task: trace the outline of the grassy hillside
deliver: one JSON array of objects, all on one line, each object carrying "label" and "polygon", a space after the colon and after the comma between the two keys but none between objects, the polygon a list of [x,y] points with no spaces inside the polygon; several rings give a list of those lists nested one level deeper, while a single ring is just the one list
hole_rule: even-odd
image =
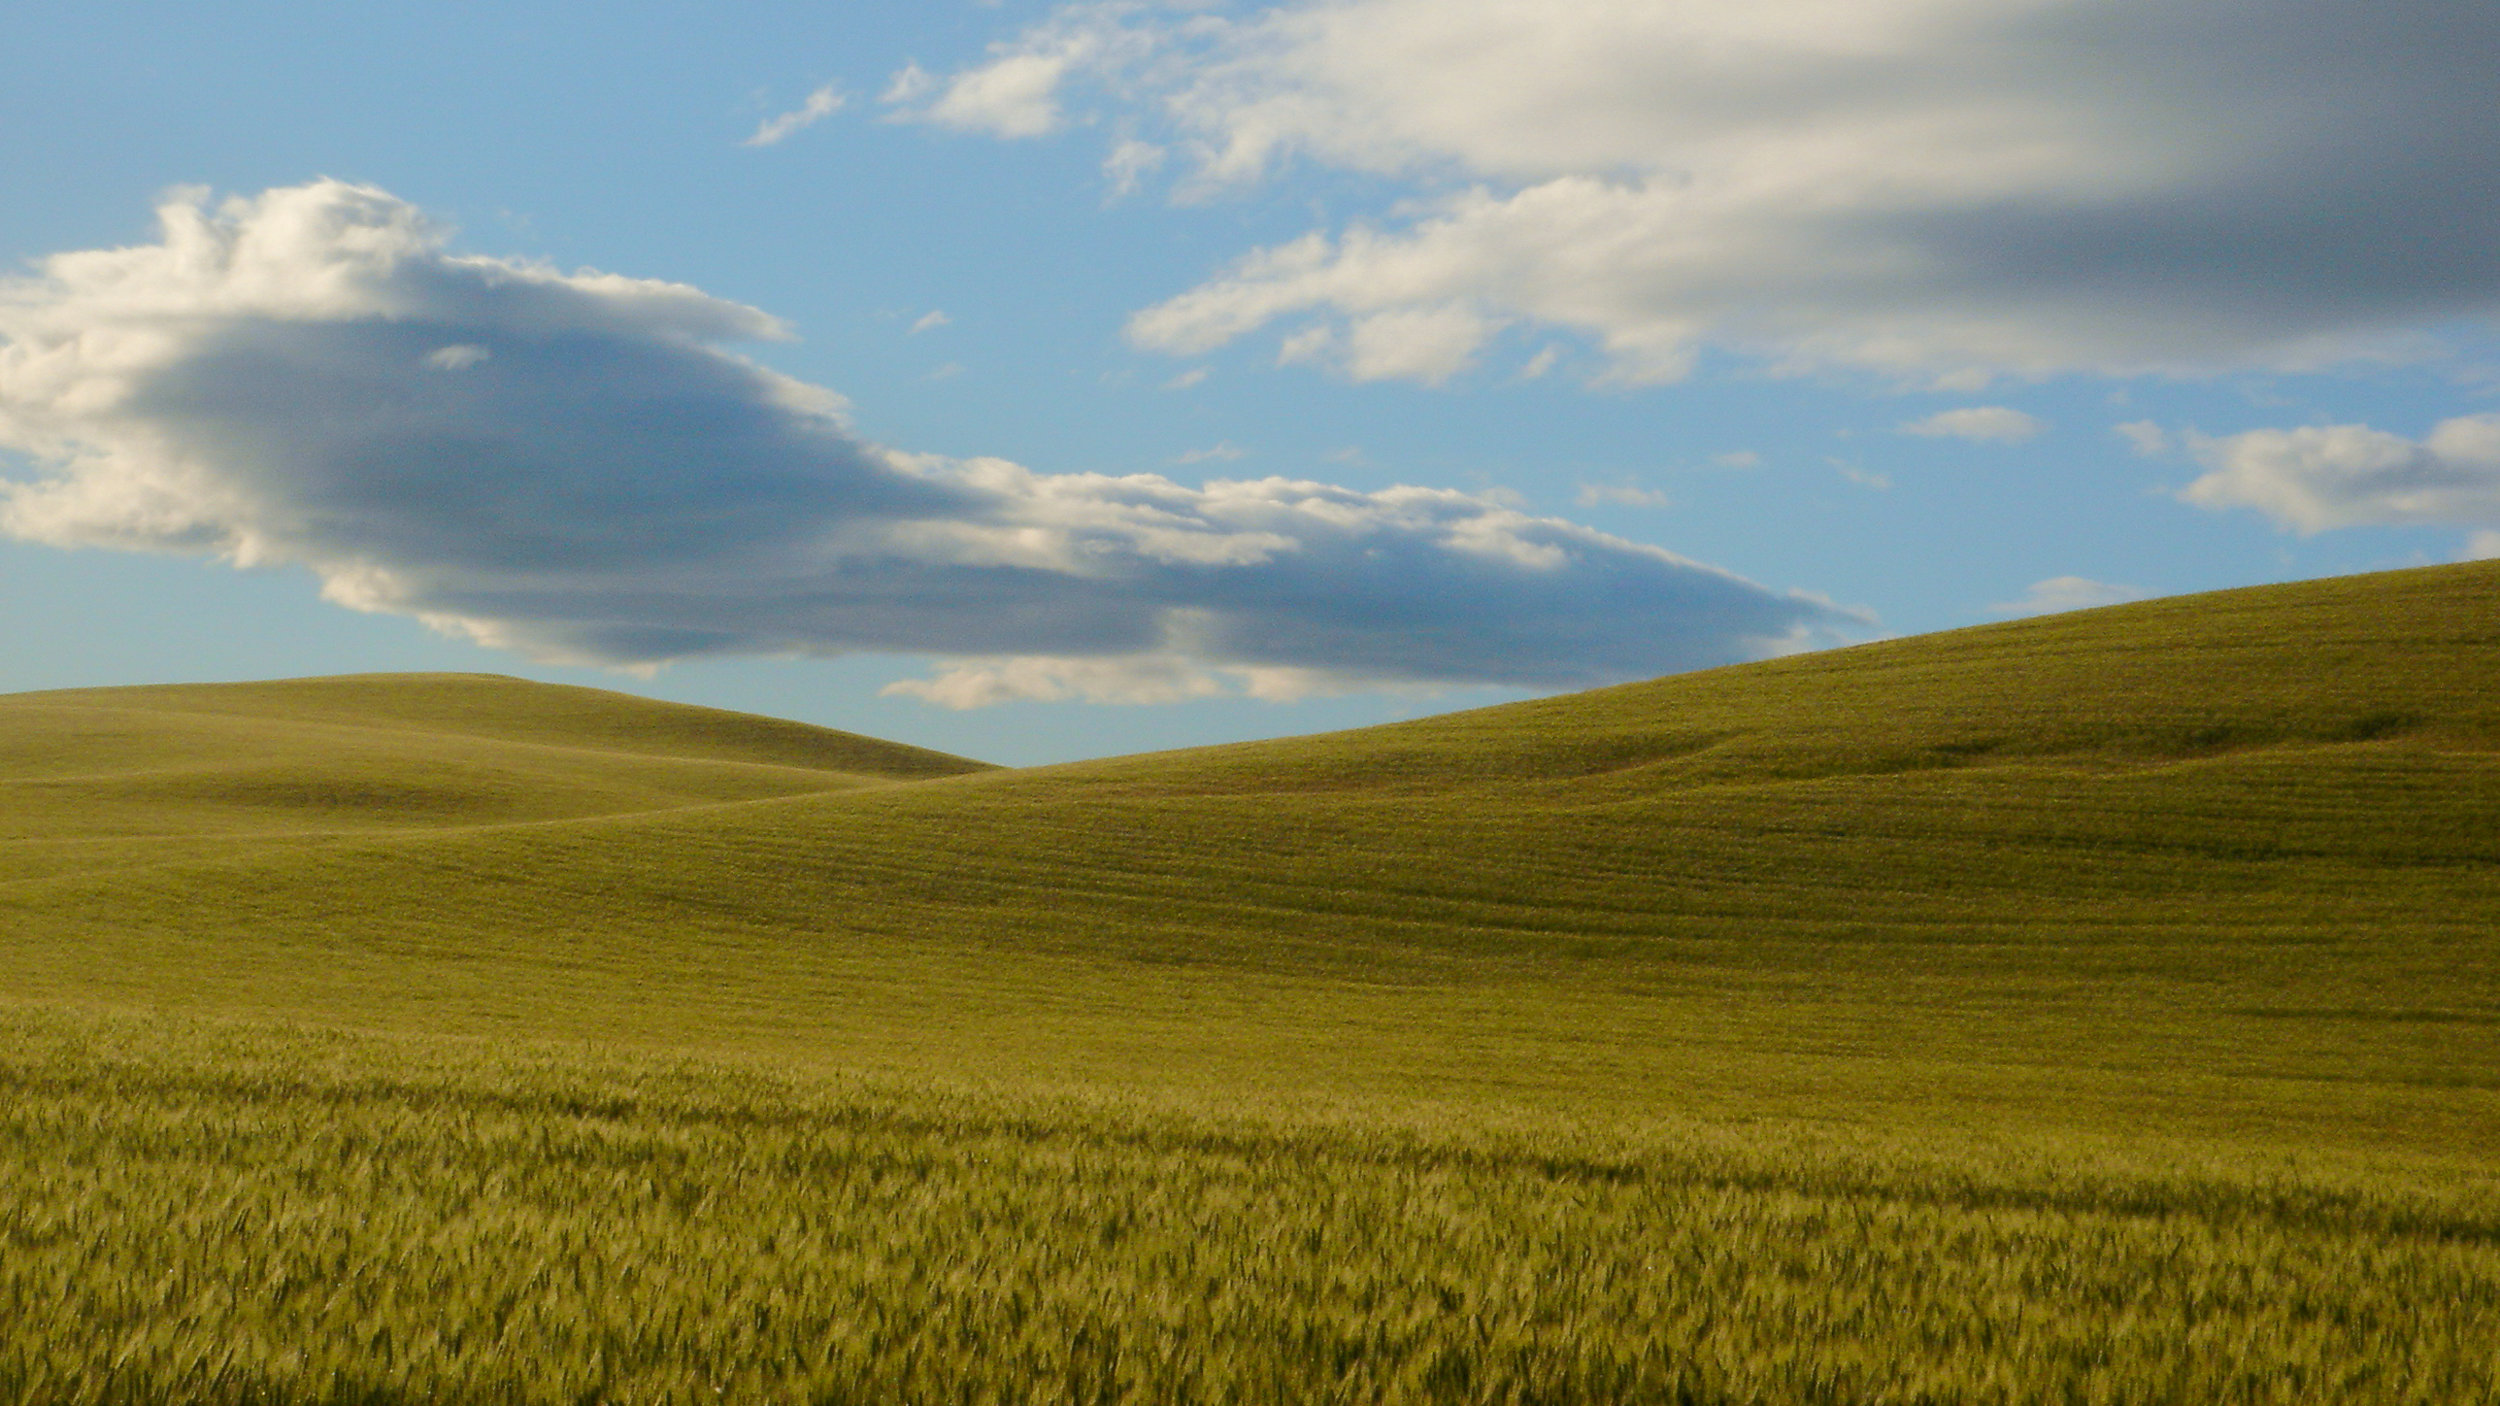
[{"label": "grassy hillside", "polygon": [[951,775],[985,768],[964,758],[782,719],[652,700],[596,689],[536,683],[503,676],[387,674],[232,684],[69,690],[13,696],[9,703],[69,710],[90,709],[195,717],[220,716],[280,727],[324,725],[559,746],[643,757],[753,763],[897,779]]},{"label": "grassy hillside", "polygon": [[722,715],[500,681],[372,679],[0,698],[0,982],[14,1188],[0,1203],[0,1300],[39,1325],[0,1339],[0,1391],[61,1400],[950,1400],[2248,1402],[2500,1400],[2500,754],[2500,562],[2180,598],[1923,637],[1348,733],[1011,772]]},{"label": "grassy hillside", "polygon": [[781,720],[487,675],[391,675],[256,683],[56,691],[0,697],[0,880],[89,871],[104,875],[202,853],[230,859],[269,847],[299,848],[354,834],[578,818],[811,793],[981,770],[981,765],[935,752]]},{"label": "grassy hillside", "polygon": [[[2141,1116],[2139,1093],[2198,1126],[2287,1117],[2359,1134],[2441,1143],[2466,1127],[2500,1136],[2490,1104],[2445,1091],[2500,1088],[2500,570],[2472,564],[2147,603],[1824,653],[1363,731],[908,784],[831,789],[810,772],[599,752],[596,797],[578,776],[444,807],[463,822],[424,829],[423,805],[372,806],[399,829],[360,833],[323,809],[318,842],[202,854],[185,846],[248,805],[223,792],[212,818],[159,801],[196,782],[171,754],[242,715],[251,727],[344,728],[359,748],[438,738],[405,720],[478,714],[383,679],[216,692],[251,713],[153,714],[118,746],[148,752],[146,780],[84,781],[57,821],[21,806],[6,861],[14,986],[44,998],[317,1016],[381,1027],[577,1034],[905,1066],[967,1046],[1079,1081],[1098,1077],[1331,1079],[1388,1087],[1553,1091],[1772,1107],[1821,1088],[1970,1112],[2012,1097],[2019,1117]],[[304,742],[256,762],[324,795],[407,766]],[[574,692],[494,727],[507,735],[586,703]],[[2365,1088],[2374,1102],[2366,1134],[2345,1106]]]}]

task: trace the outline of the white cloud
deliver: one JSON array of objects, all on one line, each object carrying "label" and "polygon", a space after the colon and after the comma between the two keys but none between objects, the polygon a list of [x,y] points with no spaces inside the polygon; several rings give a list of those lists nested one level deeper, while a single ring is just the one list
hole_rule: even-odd
[{"label": "white cloud", "polygon": [[[1074,102],[1111,117],[1120,137],[1181,155],[1183,199],[1267,178],[1296,161],[1373,175],[1387,183],[1381,215],[1252,253],[1207,283],[1138,314],[1130,331],[1141,345],[1194,354],[1282,319],[1347,323],[1466,305],[1490,322],[1525,321],[1582,331],[1611,356],[1617,381],[1674,379],[1711,343],[1783,366],[1850,365],[1967,390],[1997,375],[2311,365],[2417,345],[2406,332],[2500,308],[2500,148],[2482,139],[2500,46],[2500,9],[2445,0],[2294,0],[2268,7],[2215,0],[1310,0],[1240,9],[1095,1],[1065,6],[970,70],[911,90],[926,119],[1019,136],[1054,129]],[[1430,379],[1450,374],[1449,356],[1371,359],[1373,373]]]},{"label": "white cloud", "polygon": [[1750,450],[1741,450],[1712,455],[1711,462],[1716,466],[1734,469],[1747,469],[1759,467],[1762,462],[1762,457],[1758,452]]},{"label": "white cloud", "polygon": [[1026,54],[1006,58],[982,70],[955,78],[921,116],[927,121],[961,129],[985,131],[1006,138],[1046,135],[1060,124],[1054,93],[1070,61],[1064,57]]},{"label": "white cloud", "polygon": [[2305,534],[2357,525],[2451,525],[2477,527],[2500,525],[2500,413],[2444,420],[2422,442],[2359,425],[2259,430],[2223,437],[2189,436],[2189,448],[2210,470],[2179,493],[2185,501],[2208,508],[2246,507],[2260,511],[2282,526]]},{"label": "white cloud", "polygon": [[1950,437],[1974,442],[2019,443],[2035,437],[2046,428],[2041,421],[2023,412],[2007,407],[1991,406],[1948,410],[1898,427],[1900,433],[1930,437]]},{"label": "white cloud", "polygon": [[884,696],[909,696],[961,711],[1015,701],[1080,701],[1113,704],[1164,704],[1233,693],[1215,672],[1176,655],[1155,655],[1112,659],[1012,657],[967,660],[948,665],[935,678],[888,683],[880,692]]},{"label": "white cloud", "polygon": [[1105,158],[1102,169],[1115,197],[1132,194],[1142,179],[1164,163],[1168,152],[1154,144],[1134,139],[1124,139],[1117,143]]},{"label": "white cloud", "polygon": [[931,310],[915,320],[907,330],[907,335],[915,335],[949,325],[952,320],[943,310]]},{"label": "white cloud", "polygon": [[1335,328],[1323,325],[1307,328],[1286,337],[1281,341],[1277,360],[1279,365],[1322,361],[1337,345],[1339,340]]},{"label": "white cloud", "polygon": [[914,103],[925,97],[936,85],[937,79],[914,61],[896,72],[886,88],[880,95],[879,102],[890,105],[900,105]]},{"label": "white cloud", "polygon": [[1887,475],[1865,469],[1861,466],[1839,458],[1827,458],[1827,462],[1846,480],[1861,487],[1880,492],[1889,490],[1894,486],[1891,478]]},{"label": "white cloud", "polygon": [[1354,380],[1409,379],[1436,385],[1468,367],[1492,330],[1491,324],[1469,307],[1453,304],[1434,307],[1405,308],[1372,314],[1352,323],[1344,355],[1344,370]]},{"label": "white cloud", "polygon": [[483,363],[491,358],[491,351],[485,347],[473,345],[453,345],[439,348],[427,354],[423,360],[426,365],[435,369],[449,371],[465,371]]},{"label": "white cloud", "polygon": [[2483,530],[2471,534],[2462,557],[2469,560],[2479,560],[2500,558],[2500,530]]},{"label": "white cloud", "polygon": [[1359,318],[1343,331],[1329,324],[1312,325],[1285,337],[1280,344],[1279,364],[1305,362],[1329,364],[1354,381],[1409,379],[1435,385],[1468,368],[1497,325],[1467,305],[1453,303],[1390,309]]},{"label": "white cloud", "polygon": [[2020,599],[1989,606],[1990,613],[2011,616],[2024,616],[2065,612],[2141,600],[2144,593],[2132,587],[2101,582],[2078,576],[2060,576],[2033,583]]},{"label": "white cloud", "polygon": [[1204,698],[1238,696],[1279,703],[1355,692],[1430,695],[1440,687],[1404,679],[1367,677],[1355,671],[1289,667],[1206,666],[1178,653],[1103,660],[1028,656],[952,661],[930,678],[895,681],[880,690],[882,696],[916,697],[952,709],[967,710],[1020,701],[1139,705],[1166,704]]},{"label": "white cloud", "polygon": [[1629,483],[1615,484],[1599,484],[1583,483],[1578,490],[1574,500],[1581,508],[1608,505],[1656,509],[1671,507],[1674,500],[1664,492]]},{"label": "white cloud", "polygon": [[749,146],[769,146],[779,143],[799,131],[841,110],[848,100],[832,84],[813,91],[800,107],[765,120],[742,144]]},{"label": "white cloud", "polygon": [[2127,442],[2138,456],[2153,457],[2168,453],[2171,447],[2171,437],[2165,429],[2152,420],[2120,423],[2112,427],[2112,432]]},{"label": "white cloud", "polygon": [[[0,444],[31,462],[31,476],[0,480],[0,529],[27,541],[207,555],[308,568],[334,603],[400,615],[538,658],[643,667],[703,655],[911,652],[960,661],[923,695],[953,703],[993,696],[1194,696],[1203,677],[1260,697],[1332,688],[1478,683],[1567,688],[1749,658],[1858,634],[1866,617],[1559,519],[1533,517],[1497,495],[1405,486],[1365,492],[1284,476],[1186,486],[1155,475],[1039,474],[1004,460],[914,455],[857,438],[838,397],[722,349],[725,343],[784,335],[770,316],[681,285],[450,252],[444,232],[383,191],[325,181],[205,208],[195,192],[165,205],[161,243],[53,256],[35,277],[0,283]],[[430,362],[460,348],[458,374]]]},{"label": "white cloud", "polygon": [[[897,73],[882,96],[899,120],[922,122],[1010,139],[1048,135],[1062,126],[1061,89],[1073,75],[1116,68],[1143,57],[1152,46],[1146,37],[1119,22],[1121,16],[1140,8],[1132,3],[1090,3],[1074,7],[1027,30],[1014,41],[993,45],[989,61],[941,80],[912,63]],[[1143,144],[1129,140],[1127,160],[1141,176],[1151,165]]]},{"label": "white cloud", "polygon": [[1209,375],[1208,368],[1202,366],[1191,368],[1175,375],[1163,383],[1162,389],[1169,391],[1185,390],[1203,383]]}]

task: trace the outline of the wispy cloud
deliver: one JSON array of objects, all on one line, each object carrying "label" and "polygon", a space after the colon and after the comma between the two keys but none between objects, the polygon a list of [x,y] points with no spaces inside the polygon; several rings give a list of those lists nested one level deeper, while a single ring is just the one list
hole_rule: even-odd
[{"label": "wispy cloud", "polygon": [[1102,169],[1114,198],[1133,194],[1142,178],[1164,164],[1167,154],[1163,148],[1143,141],[1128,139],[1119,142],[1105,158]]},{"label": "wispy cloud", "polygon": [[848,101],[832,84],[813,91],[800,107],[764,120],[742,144],[757,147],[774,145],[821,120],[840,111]]},{"label": "wispy cloud", "polygon": [[1989,613],[2008,616],[2029,616],[2093,608],[2143,599],[2143,592],[2132,587],[2101,582],[2084,577],[2068,575],[2051,578],[2033,583],[2018,600],[1990,605]]},{"label": "wispy cloud", "polygon": [[1630,483],[1607,484],[1597,483],[1582,483],[1575,496],[1575,501],[1580,507],[1617,506],[1657,509],[1672,506],[1674,500],[1664,492]]},{"label": "wispy cloud", "polygon": [[2008,407],[1988,406],[1948,410],[1897,427],[1900,433],[1917,436],[1956,438],[1977,443],[2020,443],[2035,437],[2046,428],[2042,422],[2023,412]]},{"label": "wispy cloud", "polygon": [[58,255],[0,291],[0,444],[32,462],[32,477],[0,482],[0,529],[25,540],[304,565],[336,604],[399,615],[540,659],[641,666],[706,655],[901,651],[950,659],[929,697],[1192,695],[1205,686],[1272,697],[1298,690],[1474,683],[1570,688],[1759,656],[1859,634],[1866,616],[1476,493],[1408,486],[1366,492],[1287,476],[1186,486],[1156,475],[1041,474],[1004,460],[913,454],[859,438],[840,398],[725,349],[787,334],[771,315],[676,284],[449,252],[445,232],[382,190],[320,181],[206,209],[195,195],[166,204],[159,243]]},{"label": "wispy cloud", "polygon": [[[1063,89],[1072,78],[1125,64],[1143,56],[1152,46],[1144,34],[1112,21],[1113,16],[1134,6],[1093,0],[1031,27],[1014,42],[995,45],[987,62],[940,79],[913,63],[896,73],[882,96],[894,120],[919,122],[1011,139],[1035,138],[1054,132],[1064,124]],[[1148,144],[1125,138],[1106,168],[1116,181],[1124,165],[1133,179],[1157,162]]]},{"label": "wispy cloud", "polygon": [[915,320],[907,330],[907,335],[916,335],[948,325],[953,321],[943,310],[931,310]]},{"label": "wispy cloud", "polygon": [[1209,447],[1187,451],[1175,456],[1172,462],[1176,465],[1185,466],[1208,462],[1227,462],[1241,460],[1248,452],[1237,444],[1227,441]]},{"label": "wispy cloud", "polygon": [[424,364],[439,370],[452,371],[466,371],[491,359],[491,351],[487,347],[472,345],[448,345],[429,353],[424,359]]},{"label": "wispy cloud", "polygon": [[2112,427],[2112,433],[2124,440],[2138,456],[2153,457],[2168,453],[2172,445],[2171,436],[2163,427],[2152,421],[2145,420],[2120,423]]}]

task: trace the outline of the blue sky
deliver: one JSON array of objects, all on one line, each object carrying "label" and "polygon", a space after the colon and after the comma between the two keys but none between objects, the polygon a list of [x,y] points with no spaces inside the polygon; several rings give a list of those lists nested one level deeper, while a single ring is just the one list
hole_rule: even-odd
[{"label": "blue sky", "polygon": [[1339,1],[1328,4],[133,6],[19,4],[0,54],[0,636],[0,690],[408,669],[499,671],[780,714],[1015,763],[1318,730],[2054,607],[2500,554],[2500,145],[2488,140],[2500,18],[2482,4],[2092,0]]}]

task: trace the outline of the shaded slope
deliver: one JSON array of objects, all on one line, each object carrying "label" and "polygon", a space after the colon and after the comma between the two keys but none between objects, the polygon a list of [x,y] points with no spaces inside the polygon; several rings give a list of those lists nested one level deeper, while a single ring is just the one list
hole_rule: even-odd
[{"label": "shaded slope", "polygon": [[1626,1100],[1822,1100],[1954,1115],[2004,1102],[2029,1116],[2287,1120],[2429,1141],[2500,1132],[2500,567],[2481,564],[2183,598],[1869,646],[1358,732],[661,813],[427,835],[0,888],[25,989],[110,1000],[183,998],[212,1009],[339,1012],[365,1022],[568,1031],[907,1063],[979,1052],[1026,1069],[1195,1071],[1206,1079],[1612,1091]]}]

